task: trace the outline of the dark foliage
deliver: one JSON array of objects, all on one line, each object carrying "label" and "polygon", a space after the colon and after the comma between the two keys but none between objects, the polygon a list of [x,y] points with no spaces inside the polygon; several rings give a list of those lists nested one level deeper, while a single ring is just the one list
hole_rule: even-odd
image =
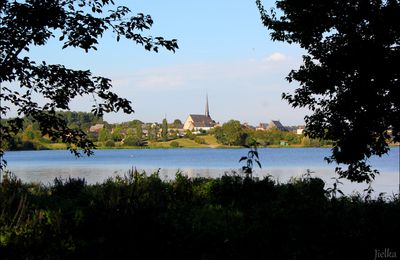
[{"label": "dark foliage", "polygon": [[[338,175],[353,181],[371,182],[377,172],[368,165],[368,158],[374,155],[381,156],[389,151],[388,143],[391,141],[400,142],[400,44],[400,23],[398,22],[400,14],[400,2],[396,0],[336,0],[332,1],[318,0],[305,1],[295,0],[284,0],[276,1],[276,7],[267,12],[262,5],[261,0],[257,0],[263,23],[271,32],[271,39],[298,44],[307,51],[307,55],[303,56],[303,65],[297,70],[292,70],[287,78],[289,82],[298,80],[300,87],[292,94],[284,93],[283,97],[294,107],[307,107],[314,113],[306,117],[306,134],[311,137],[335,141],[332,154],[327,161],[348,164],[348,169],[337,168]],[[389,134],[391,130],[393,139]]]},{"label": "dark foliage", "polygon": [[242,156],[239,160],[239,162],[245,161],[247,163],[243,166],[242,167],[242,172],[246,174],[248,177],[252,178],[252,177],[254,162],[261,168],[262,167],[260,162],[259,159],[259,155],[257,149],[258,143],[254,141],[253,142],[252,146],[247,146],[249,149],[247,156]]},{"label": "dark foliage", "polygon": [[330,196],[324,189],[324,182],[319,179],[304,177],[285,184],[278,184],[269,178],[261,180],[235,175],[212,179],[199,178],[191,179],[178,173],[174,181],[162,182],[157,173],[150,176],[133,171],[127,176],[108,180],[102,184],[88,185],[81,179],[58,180],[50,187],[23,183],[9,175],[4,178],[0,186],[0,254],[3,259],[152,259],[160,258],[177,259],[374,259],[376,249],[381,250],[387,248],[398,253],[400,249],[395,238],[400,231],[400,205],[398,199],[385,200],[380,197],[374,200],[360,196],[346,197]]},{"label": "dark foliage", "polygon": [[[108,29],[116,35],[117,42],[122,37],[142,46],[147,50],[158,52],[160,47],[173,51],[178,48],[176,40],[166,40],[160,37],[141,36],[143,30],[149,30],[153,23],[152,19],[149,15],[139,14],[129,17],[131,11],[127,7],[121,6],[117,7],[113,10],[106,10],[115,5],[113,0],[94,0],[88,1],[78,0],[34,0],[16,1],[2,0],[0,6],[0,117],[6,117],[10,107],[4,106],[5,101],[16,107],[19,116],[0,126],[0,141],[9,140],[23,128],[22,116],[26,116],[39,123],[40,129],[43,135],[48,135],[51,139],[64,142],[74,154],[79,155],[78,148],[82,149],[84,153],[90,155],[94,145],[82,129],[70,128],[62,117],[55,112],[59,110],[69,110],[69,102],[77,96],[92,95],[95,99],[92,112],[100,118],[104,113],[122,111],[126,113],[134,113],[129,100],[120,97],[112,91],[111,80],[100,76],[95,76],[88,70],[75,70],[69,69],[59,64],[48,64],[44,61],[38,64],[30,59],[28,55],[31,46],[44,46],[50,38],[57,37],[63,44],[63,48],[73,47],[80,48],[86,51],[95,50],[99,39]],[[33,94],[46,98],[45,104],[39,104],[32,98]],[[0,148],[0,160],[4,151]],[[1,161],[0,167],[6,162]]]}]

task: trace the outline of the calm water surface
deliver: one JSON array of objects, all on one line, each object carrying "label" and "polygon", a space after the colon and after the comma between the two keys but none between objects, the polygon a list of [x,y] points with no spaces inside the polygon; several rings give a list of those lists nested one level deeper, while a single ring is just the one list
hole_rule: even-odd
[{"label": "calm water surface", "polygon": [[[7,169],[11,171],[22,180],[28,182],[35,182],[50,183],[57,177],[78,177],[85,178],[88,183],[101,182],[110,177],[126,174],[129,169],[135,168],[149,172],[153,172],[160,168],[160,177],[164,179],[172,179],[178,170],[192,177],[200,176],[211,177],[217,177],[233,170],[237,170],[244,164],[238,162],[239,158],[247,154],[248,149],[129,149],[123,150],[101,150],[95,151],[95,156],[76,158],[67,151],[27,151],[7,152],[5,158],[8,162]],[[300,176],[310,170],[315,173],[311,175],[319,177],[325,181],[327,186],[332,186],[335,165],[329,165],[324,161],[324,157],[329,155],[331,149],[323,148],[263,148],[259,150],[262,169],[256,168],[255,176],[262,177],[271,174],[276,181],[285,182],[292,177]],[[383,192],[387,194],[398,193],[399,185],[399,148],[395,147],[385,156],[371,160],[372,165],[380,170],[381,174],[374,180],[373,187],[376,193]],[[354,191],[362,191],[366,188],[365,184],[356,184],[345,182],[341,189],[348,194]]]}]

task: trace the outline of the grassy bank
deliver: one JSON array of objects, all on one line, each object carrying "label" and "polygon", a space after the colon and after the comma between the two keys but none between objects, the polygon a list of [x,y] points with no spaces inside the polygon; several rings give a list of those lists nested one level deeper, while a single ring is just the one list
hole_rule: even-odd
[{"label": "grassy bank", "polygon": [[[205,141],[202,143],[196,142],[195,140],[188,138],[180,138],[164,142],[162,141],[150,141],[144,146],[129,146],[121,144],[117,142],[112,146],[104,146],[104,144],[100,142],[95,144],[97,145],[97,149],[144,149],[142,148],[157,149],[161,148],[164,149],[195,148],[244,148],[241,146],[230,146],[221,144],[217,142],[216,138],[212,135],[203,135],[198,137]],[[67,149],[67,145],[60,143],[37,143],[33,146],[28,146],[25,150],[63,150]],[[285,146],[279,145],[273,145],[265,146],[268,148],[304,148],[310,146],[306,146],[298,144],[290,144]],[[331,146],[322,146],[328,148]],[[24,150],[23,147],[19,150]]]},{"label": "grassy bank", "polygon": [[269,179],[257,180],[235,176],[226,176],[216,179],[189,179],[179,174],[174,181],[162,182],[156,173],[148,177],[137,172],[131,172],[127,177],[110,179],[101,184],[88,185],[82,180],[55,181],[51,187],[22,183],[14,178],[5,178],[0,185],[0,255],[2,259],[137,259],[159,259],[163,258],[190,259],[374,259],[376,250],[390,249],[400,254],[397,237],[400,231],[400,200],[393,198],[389,200],[378,199],[373,200],[360,196],[335,198],[334,193],[325,191],[322,179],[306,178],[294,180],[286,184],[278,184]]},{"label": "grassy bank", "polygon": [[[148,145],[149,148],[224,148],[229,147],[218,143],[215,137],[211,135],[200,136],[204,141],[204,143],[199,143],[194,140],[187,138],[181,138],[164,142],[149,142]],[[174,142],[178,144],[176,146],[170,144]]]}]

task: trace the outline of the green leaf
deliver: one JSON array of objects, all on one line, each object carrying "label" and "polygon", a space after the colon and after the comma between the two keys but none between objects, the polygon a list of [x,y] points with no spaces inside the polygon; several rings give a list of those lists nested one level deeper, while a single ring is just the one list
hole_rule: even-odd
[{"label": "green leaf", "polygon": [[245,156],[244,156],[240,158],[239,162],[244,161],[242,160],[247,160],[249,158]]},{"label": "green leaf", "polygon": [[259,158],[258,153],[259,152],[255,151],[252,153],[257,157],[255,158]]},{"label": "green leaf", "polygon": [[261,163],[257,160],[255,160],[255,161],[259,167],[259,168],[263,168],[261,166]]}]

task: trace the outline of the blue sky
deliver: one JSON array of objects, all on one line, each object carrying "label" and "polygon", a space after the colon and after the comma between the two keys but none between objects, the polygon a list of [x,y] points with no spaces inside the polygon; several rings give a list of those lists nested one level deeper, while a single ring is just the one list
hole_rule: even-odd
[{"label": "blue sky", "polygon": [[[176,38],[180,47],[175,54],[162,50],[158,53],[151,53],[125,40],[116,43],[114,35],[106,34],[101,40],[97,50],[86,53],[82,50],[70,48],[62,51],[59,43],[55,40],[40,48],[32,48],[31,56],[38,61],[45,60],[49,63],[60,63],[76,69],[90,69],[94,74],[111,78],[114,86],[114,91],[132,101],[136,113],[132,115],[118,114],[105,115],[105,119],[110,122],[119,122],[137,119],[147,122],[161,121],[166,114],[168,121],[178,118],[184,121],[189,113],[204,113],[205,97],[207,92],[209,97],[210,113],[214,120],[222,123],[231,119],[235,119],[255,125],[272,120],[280,120],[285,125],[295,125],[302,124],[306,110],[293,109],[281,97],[282,92],[293,91],[298,85],[294,83],[289,84],[285,79],[290,70],[298,67],[301,63],[302,50],[293,45],[271,41],[267,30],[262,25],[255,1],[235,0],[203,1],[161,0],[115,1],[120,5],[126,5],[131,9],[133,14],[140,13],[150,14],[154,21],[153,28],[144,35],[162,36],[168,39]],[[93,102],[89,96],[72,101],[72,110],[89,111]],[[267,10],[272,6],[274,1],[263,1]]]}]

